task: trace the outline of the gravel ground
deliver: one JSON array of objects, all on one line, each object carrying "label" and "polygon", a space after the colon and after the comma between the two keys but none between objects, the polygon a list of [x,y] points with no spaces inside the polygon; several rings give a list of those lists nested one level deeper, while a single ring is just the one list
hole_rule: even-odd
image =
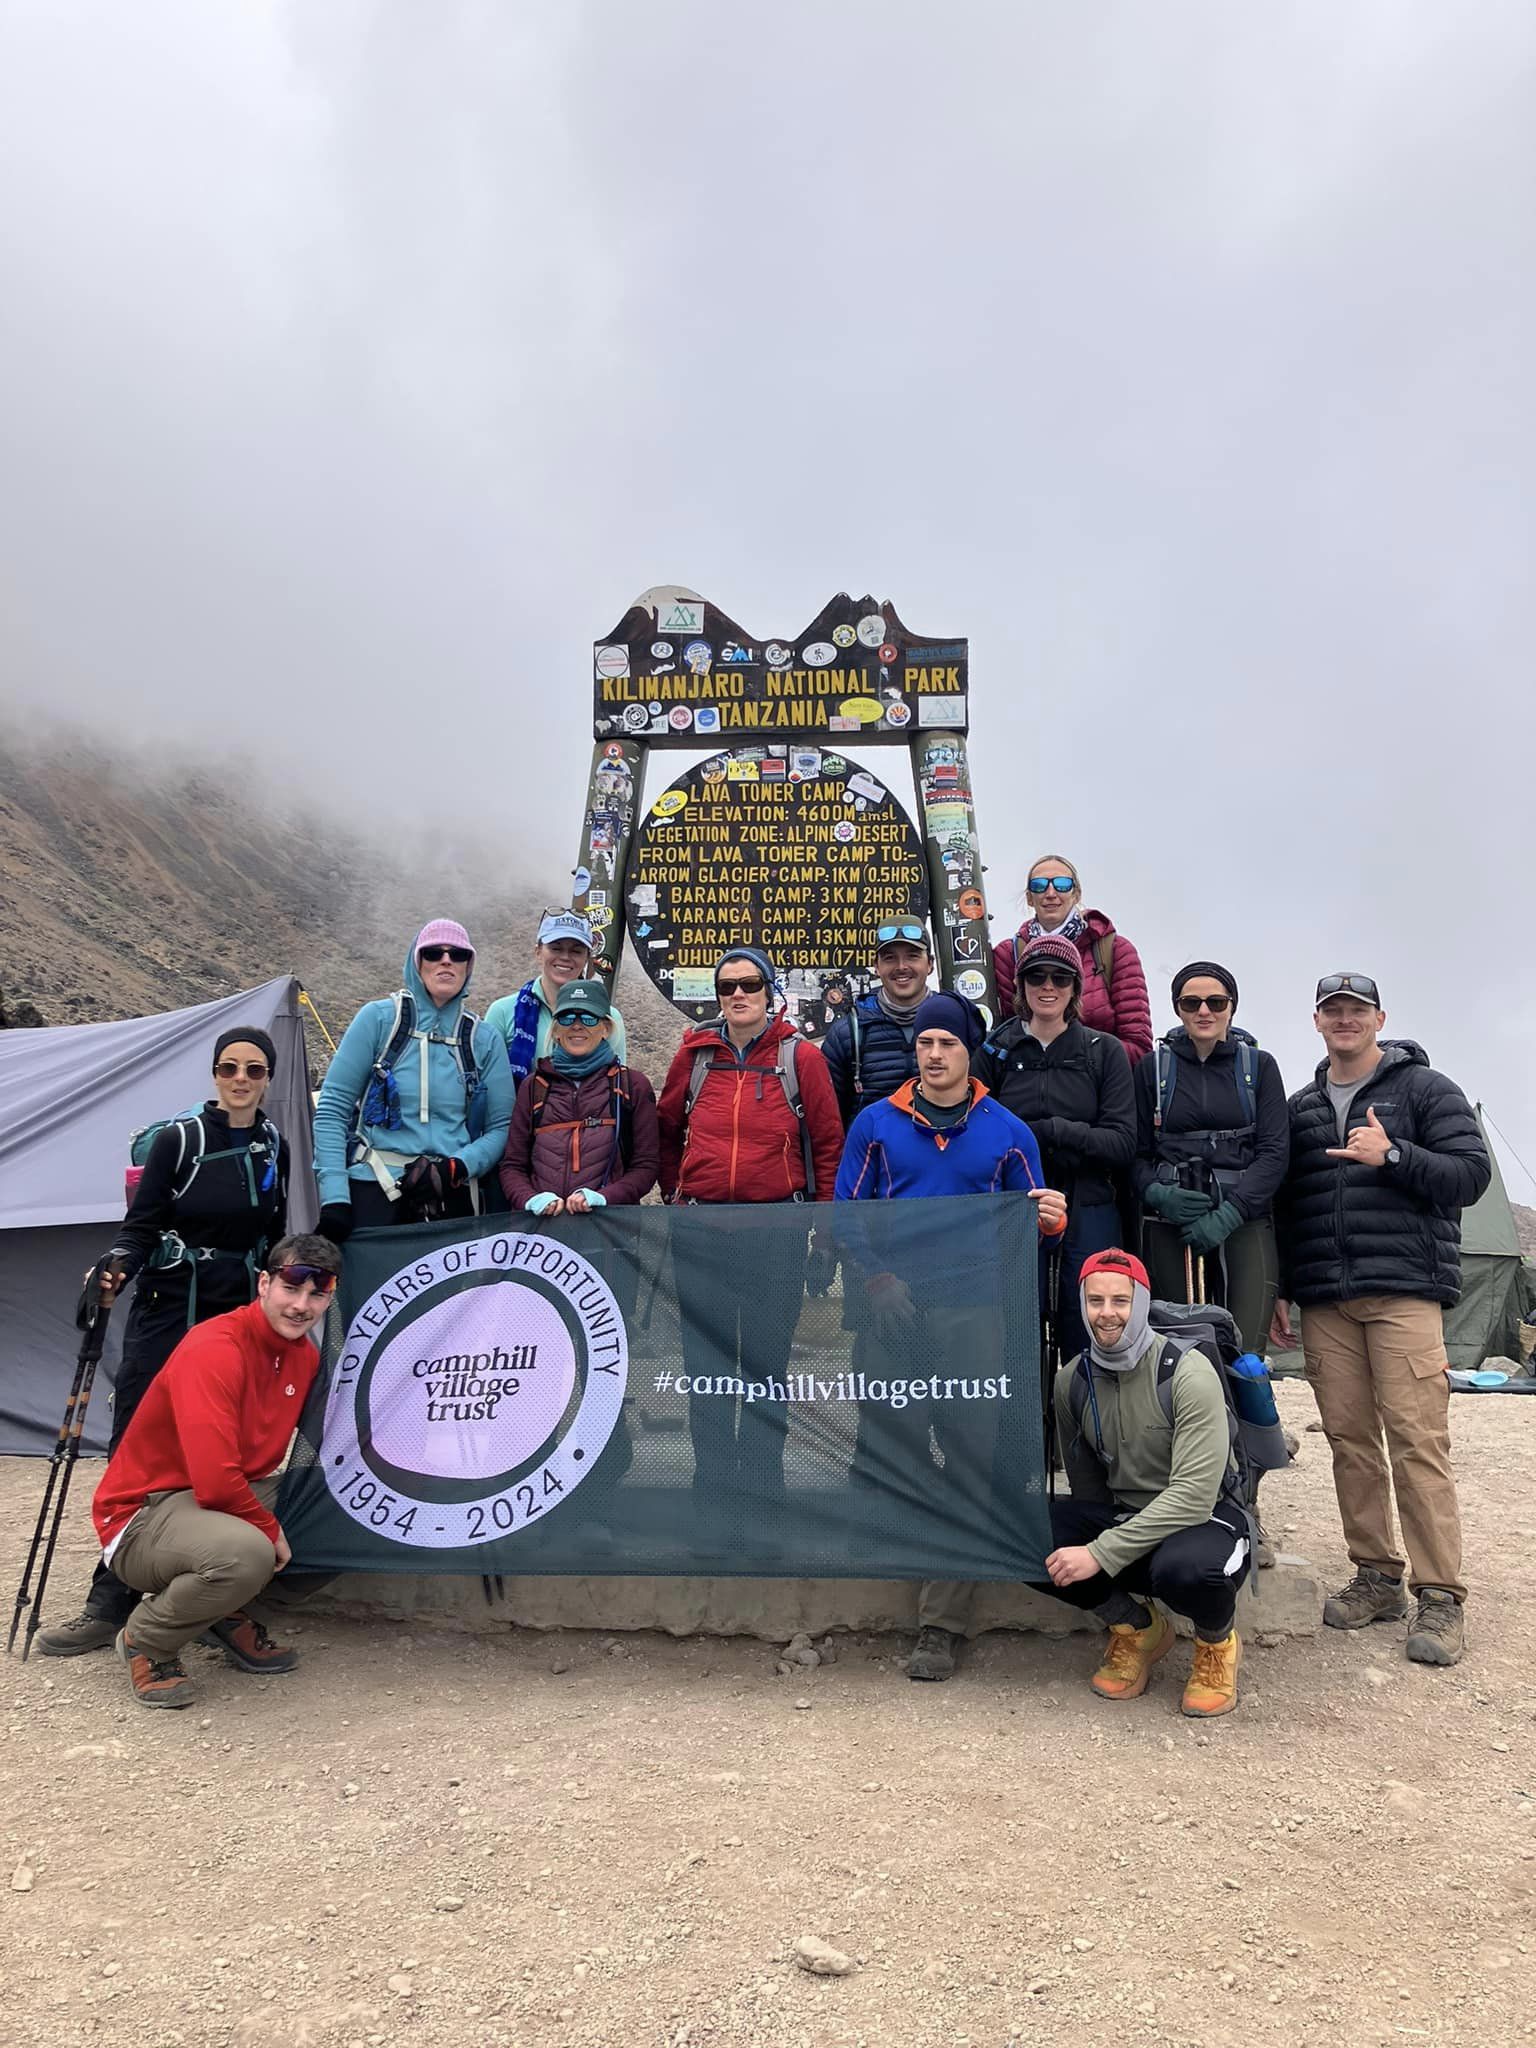
[{"label": "gravel ground", "polygon": [[[269,2045],[273,2048],[531,2048],[544,2043],[614,2048],[839,2048],[982,2044],[1508,2043],[1536,2037],[1529,1935],[1536,1862],[1533,1620],[1518,1598],[1536,1531],[1528,1449],[1536,1402],[1460,1398],[1454,1411],[1473,1594],[1468,1658],[1451,1672],[1407,1665],[1401,1625],[1248,1650],[1239,1713],[1203,1728],[1176,1713],[1187,1651],[1175,1651],[1143,1701],[1116,1708],[1087,1693],[1091,1638],[986,1637],[948,1686],[911,1685],[894,1638],[845,1638],[834,1665],[777,1678],[773,1648],[755,1642],[440,1632],[316,1619],[293,1631],[305,1662],[293,1678],[253,1680],[194,1650],[203,1701],[179,1716],[139,1709],[109,1655],[7,1666],[0,1892],[0,2042]],[[1265,1487],[1271,1530],[1338,1581],[1347,1576],[1321,1437],[1304,1433],[1301,1463]],[[40,1463],[0,1463],[6,1619],[42,1480]],[[83,1486],[48,1607],[69,1612],[90,1560]],[[848,1976],[809,1975],[791,1953],[808,1934],[854,1959]],[[1304,1386],[1282,1386],[1284,1419],[1300,1430],[1315,1412]]]}]

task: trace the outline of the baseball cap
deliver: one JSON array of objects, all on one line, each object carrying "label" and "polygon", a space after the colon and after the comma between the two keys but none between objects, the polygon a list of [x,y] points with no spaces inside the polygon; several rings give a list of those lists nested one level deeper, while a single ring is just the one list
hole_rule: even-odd
[{"label": "baseball cap", "polygon": [[1318,980],[1314,1007],[1319,1008],[1334,997],[1347,996],[1367,1002],[1375,1009],[1383,1008],[1375,979],[1360,973],[1343,972],[1326,975]]},{"label": "baseball cap", "polygon": [[557,1019],[571,1012],[586,1012],[604,1019],[611,1016],[611,1001],[608,991],[599,980],[574,980],[565,984],[558,993],[553,1013]]},{"label": "baseball cap", "polygon": [[595,951],[592,929],[579,913],[569,910],[550,910],[543,915],[537,931],[537,944],[548,944],[563,940],[574,940],[590,952]]}]

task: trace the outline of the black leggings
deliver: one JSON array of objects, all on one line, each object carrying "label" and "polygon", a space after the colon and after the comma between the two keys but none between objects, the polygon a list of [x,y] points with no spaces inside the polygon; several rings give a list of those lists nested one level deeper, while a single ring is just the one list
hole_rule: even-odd
[{"label": "black leggings", "polygon": [[[1206,1523],[1177,1532],[1115,1575],[1100,1574],[1061,1589],[1045,1581],[1036,1588],[1082,1610],[1097,1611],[1119,1594],[1142,1599],[1151,1596],[1192,1622],[1198,1634],[1214,1641],[1224,1637],[1232,1627],[1238,1590],[1251,1567],[1247,1523],[1241,1511],[1223,1500]],[[1054,1547],[1086,1545],[1122,1518],[1126,1512],[1111,1505],[1063,1498],[1050,1504]]]}]

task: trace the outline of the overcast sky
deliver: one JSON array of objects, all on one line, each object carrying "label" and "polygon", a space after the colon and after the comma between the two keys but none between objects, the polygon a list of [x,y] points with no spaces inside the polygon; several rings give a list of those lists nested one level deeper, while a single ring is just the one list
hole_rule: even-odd
[{"label": "overcast sky", "polygon": [[1531,905],[1536,14],[1524,0],[1445,9],[1377,0],[1258,9],[1209,4],[611,4],[304,0],[281,6],[0,0],[0,683],[8,700],[152,739],[181,734],[242,763],[254,747],[347,820],[396,808],[485,827],[510,870],[552,887],[571,864],[589,752],[589,646],[649,584],[691,584],[760,637],[797,632],[837,588],[891,598],[914,631],[971,639],[975,794],[998,936],[1037,853],[1063,850],[1144,956],[1162,1024],[1171,969],[1203,954],[1235,969],[1247,1022],[1297,1084],[1313,1062],[1311,982],[1341,965],[1378,973],[1391,1019],[1488,1106],[1536,1168],[1536,950]]}]

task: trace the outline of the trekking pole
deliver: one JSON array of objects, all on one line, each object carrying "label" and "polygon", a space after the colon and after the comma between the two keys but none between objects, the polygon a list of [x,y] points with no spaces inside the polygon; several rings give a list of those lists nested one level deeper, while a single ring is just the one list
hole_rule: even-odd
[{"label": "trekking pole", "polygon": [[1055,1499],[1057,1455],[1054,1408],[1054,1384],[1060,1360],[1058,1300],[1062,1254],[1058,1246],[1049,1255],[1047,1265],[1047,1296],[1042,1324],[1042,1390],[1043,1442],[1047,1479],[1048,1498]]},{"label": "trekking pole", "polygon": [[[102,1353],[111,1306],[98,1298],[89,1305],[81,1298],[84,1334],[57,1441],[50,1457],[45,1491],[15,1602],[7,1640],[7,1654],[12,1653],[23,1613],[27,1615],[21,1661],[26,1661],[40,1622],[41,1605],[55,1550],[97,1366]],[[30,1584],[47,1525],[47,1533],[35,1593]]]}]

